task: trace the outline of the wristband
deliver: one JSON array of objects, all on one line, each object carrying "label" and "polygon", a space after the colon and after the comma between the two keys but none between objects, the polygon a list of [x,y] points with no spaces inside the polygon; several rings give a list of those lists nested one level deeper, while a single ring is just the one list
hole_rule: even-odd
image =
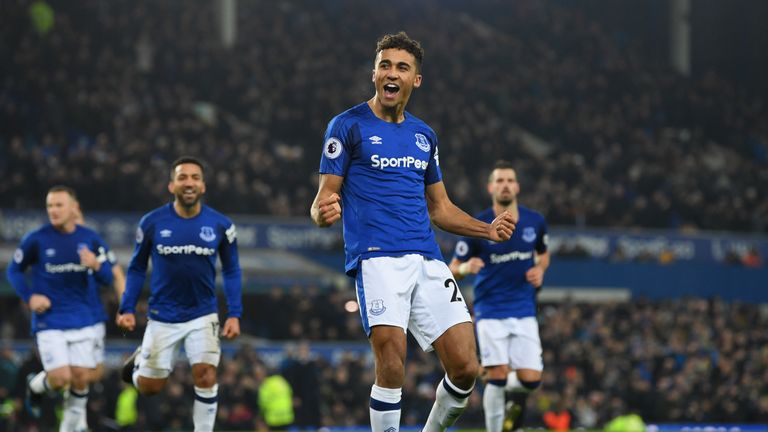
[{"label": "wristband", "polygon": [[461,276],[465,276],[470,273],[469,266],[470,268],[470,266],[469,262],[464,262],[458,266],[458,271]]}]

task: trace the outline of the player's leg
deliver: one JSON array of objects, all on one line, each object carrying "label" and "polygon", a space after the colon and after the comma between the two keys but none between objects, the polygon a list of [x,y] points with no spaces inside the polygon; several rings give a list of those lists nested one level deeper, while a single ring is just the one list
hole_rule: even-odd
[{"label": "player's leg", "polygon": [[134,381],[134,374],[138,367],[138,357],[141,353],[141,344],[124,360],[121,370],[121,378],[124,383],[137,387],[137,385]]},{"label": "player's leg", "polygon": [[452,426],[466,407],[469,397],[473,391],[475,382],[479,372],[479,364],[477,360],[473,325],[469,322],[464,322],[451,327],[434,342],[433,346],[446,371],[446,375],[438,385],[436,392],[436,400],[423,431],[427,432],[436,431],[445,431],[448,427]]},{"label": "player's leg", "polygon": [[73,366],[70,367],[72,380],[68,392],[66,392],[63,405],[63,413],[59,430],[61,432],[67,432],[74,431],[79,432],[87,430],[87,423],[85,420],[87,404],[89,393],[89,381],[94,369]]},{"label": "player's leg", "polygon": [[[90,326],[92,333],[92,351],[94,362],[97,366],[93,369],[87,369],[91,372],[87,382],[92,383],[97,382],[101,380],[104,374],[104,357],[106,330],[103,322]],[[76,429],[78,431],[84,431],[88,429],[87,422],[87,404],[85,409],[78,421]]]},{"label": "player's leg", "polygon": [[64,331],[65,336],[68,341],[68,350],[71,378],[69,388],[64,399],[62,419],[60,425],[60,432],[83,431],[87,429],[87,424],[82,424],[80,428],[78,424],[85,423],[86,408],[88,399],[90,379],[93,374],[96,364],[93,339],[95,335],[92,327]]},{"label": "player's leg", "polygon": [[399,430],[401,413],[401,402],[407,341],[406,334],[410,311],[410,300],[420,268],[422,257],[417,255],[407,255],[402,257],[380,257],[363,260],[359,266],[356,281],[356,292],[364,329],[369,337],[374,357],[376,378],[371,390],[369,411],[372,432]]},{"label": "player's leg", "polygon": [[96,364],[98,365],[93,370],[89,381],[91,382],[91,383],[100,381],[103,378],[105,369],[103,362],[103,361]]},{"label": "player's leg", "polygon": [[508,372],[507,379],[508,399],[505,406],[504,425],[502,431],[505,432],[521,430],[525,419],[527,407],[527,401],[529,394],[538,388],[540,384],[542,373],[539,371],[528,369],[518,369]]},{"label": "player's leg", "polygon": [[495,319],[481,319],[476,324],[478,343],[480,350],[480,360],[484,370],[483,378],[485,383],[483,395],[483,406],[486,428],[490,432],[501,432],[505,418],[505,389],[507,382],[507,376],[509,372],[509,347],[511,339],[511,333],[505,324],[507,320]]},{"label": "player's leg", "polygon": [[542,351],[537,320],[534,316],[511,320],[515,322],[514,336],[510,345],[509,357],[511,366],[514,370],[508,374],[506,388],[509,393],[512,404],[507,410],[507,418],[505,424],[512,423],[508,430],[516,430],[521,428],[525,418],[526,404],[528,395],[540,386],[543,369]]},{"label": "player's leg", "polygon": [[379,324],[371,329],[370,340],[375,362],[375,382],[370,393],[370,419],[373,432],[386,431],[393,427],[399,429],[401,410],[402,387],[404,382],[405,360],[407,348],[407,340],[404,328]]},{"label": "player's leg", "polygon": [[413,298],[409,328],[414,337],[424,350],[435,349],[447,373],[436,388],[436,399],[423,430],[428,432],[445,430],[452,425],[464,410],[474,386],[479,370],[474,332],[470,316],[462,295],[447,266],[442,261],[422,259],[421,272]]},{"label": "player's leg", "polygon": [[174,361],[187,330],[180,324],[171,324],[150,320],[145,331],[141,347],[134,352],[132,362],[134,366],[131,376],[131,382],[142,395],[153,395],[162,391],[172,370]]},{"label": "player's leg", "polygon": [[167,383],[167,374],[165,378],[156,378],[144,376],[142,374],[141,369],[137,369],[134,373],[133,380],[134,378],[134,384],[136,388],[142,395],[149,396],[155,395],[161,392]]},{"label": "player's leg", "polygon": [[506,378],[510,368],[506,365],[497,365],[485,367],[486,373],[484,378],[485,384],[483,396],[483,409],[485,418],[486,430],[490,432],[501,432],[505,419],[505,402],[506,394],[505,390]]},{"label": "player's leg", "polygon": [[193,420],[195,432],[206,432],[213,431],[218,405],[218,390],[216,369],[220,361],[221,352],[219,334],[219,322],[217,314],[211,314],[196,319],[184,324],[190,330],[184,340],[185,350],[192,366],[195,398],[193,406]]},{"label": "player's leg", "polygon": [[210,364],[202,363],[197,363],[192,365],[192,372],[194,380],[194,388],[195,398],[193,406],[193,420],[195,432],[204,432],[213,431],[218,407],[218,385],[216,382],[216,367]]},{"label": "player's leg", "polygon": [[50,394],[59,389],[64,388],[62,384],[69,381],[69,366],[62,367],[49,370],[44,370],[37,373],[31,373],[26,376],[27,384],[24,405],[27,412],[34,418],[39,418],[41,415],[41,405],[44,396]]},{"label": "player's leg", "polygon": [[29,380],[29,386],[33,393],[38,394],[43,394],[52,391],[59,391],[68,388],[71,381],[71,374],[69,366],[61,366],[39,372],[34,377]]},{"label": "player's leg", "polygon": [[44,370],[36,374],[27,375],[27,391],[25,401],[25,407],[30,414],[36,418],[40,416],[40,404],[44,395],[67,388],[71,380],[71,374],[69,364],[68,346],[62,330],[47,330],[36,333],[36,342]]},{"label": "player's leg", "polygon": [[104,359],[105,347],[106,329],[104,323],[102,322],[92,326],[93,333],[93,337],[92,341],[93,345],[93,354],[96,367],[93,371],[89,379],[90,383],[98,382],[104,377]]}]

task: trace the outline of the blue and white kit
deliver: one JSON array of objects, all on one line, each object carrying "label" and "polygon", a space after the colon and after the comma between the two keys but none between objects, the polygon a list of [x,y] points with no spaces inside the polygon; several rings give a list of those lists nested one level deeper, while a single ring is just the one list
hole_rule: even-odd
[{"label": "blue and white kit", "polygon": [[235,226],[228,218],[203,204],[199,214],[191,218],[183,218],[176,213],[172,202],[145,215],[140,221],[136,236],[136,244],[126,277],[126,288],[120,307],[120,313],[134,313],[138,297],[144,284],[149,258],[153,266],[150,279],[149,322],[142,342],[141,355],[136,361],[140,375],[152,378],[167,378],[183,343],[190,364],[205,363],[217,366],[220,359],[219,323],[216,290],[216,256],[221,260],[225,296],[227,303],[227,317],[242,317],[241,289],[242,281],[237,247]]},{"label": "blue and white kit", "polygon": [[438,141],[434,131],[422,121],[407,112],[402,123],[389,123],[378,118],[366,103],[362,103],[333,118],[327,128],[319,173],[344,177],[341,191],[343,224],[347,274],[356,278],[357,294],[364,330],[370,335],[370,328],[376,325],[395,325],[411,331],[424,349],[431,349],[432,342],[451,326],[461,322],[471,321],[464,301],[442,257],[432,229],[424,189],[443,180],[439,165]]},{"label": "blue and white kit", "polygon": [[240,317],[242,313],[241,292],[241,273],[238,256],[235,225],[227,218],[204,204],[199,215],[188,219],[180,217],[174,209],[173,204],[169,203],[145,215],[140,221],[136,236],[136,245],[127,272],[126,288],[120,307],[120,313],[135,313],[135,307],[143,287],[150,257],[153,265],[150,281],[149,319],[169,323],[186,322],[218,311],[216,292],[216,258],[220,256],[228,317]]},{"label": "blue and white kit", "polygon": [[[541,346],[536,318],[536,288],[526,280],[526,272],[535,265],[535,253],[542,254],[547,251],[547,229],[544,216],[519,204],[519,219],[512,237],[508,241],[498,243],[464,237],[456,244],[454,257],[463,262],[473,257],[481,258],[485,265],[474,279],[474,308],[482,365],[488,366],[511,363],[514,367],[542,370]],[[477,215],[477,219],[490,223],[495,217],[494,209],[490,208]]]},{"label": "blue and white kit", "polygon": [[[7,271],[8,280],[26,304],[34,293],[44,295],[51,301],[51,307],[45,312],[32,314],[32,331],[36,336],[38,346],[45,371],[68,365],[90,368],[95,367],[92,343],[92,331],[89,327],[101,319],[90,306],[98,292],[98,285],[111,285],[113,280],[111,263],[108,258],[109,251],[107,245],[96,232],[86,227],[76,226],[72,233],[65,233],[56,229],[49,223],[27,234],[16,251]],[[85,247],[94,252],[101,264],[98,272],[80,265],[79,250]],[[25,273],[31,267],[31,285],[27,280]]]}]

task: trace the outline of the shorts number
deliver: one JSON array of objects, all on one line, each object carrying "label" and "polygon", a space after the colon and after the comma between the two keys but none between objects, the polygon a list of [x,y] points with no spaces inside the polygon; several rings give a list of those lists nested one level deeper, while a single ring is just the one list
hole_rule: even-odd
[{"label": "shorts number", "polygon": [[450,288],[453,287],[453,293],[450,302],[458,302],[462,301],[462,298],[458,295],[459,293],[458,287],[456,282],[452,279],[447,279],[444,284],[446,288]]}]

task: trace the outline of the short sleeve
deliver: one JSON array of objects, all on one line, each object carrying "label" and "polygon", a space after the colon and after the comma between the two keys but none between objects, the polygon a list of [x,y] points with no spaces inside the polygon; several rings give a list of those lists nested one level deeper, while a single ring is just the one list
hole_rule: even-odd
[{"label": "short sleeve", "polygon": [[325,134],[319,172],[322,174],[332,174],[345,177],[351,158],[353,143],[349,142],[351,134],[349,133],[349,129],[343,121],[336,117],[329,123]]}]

